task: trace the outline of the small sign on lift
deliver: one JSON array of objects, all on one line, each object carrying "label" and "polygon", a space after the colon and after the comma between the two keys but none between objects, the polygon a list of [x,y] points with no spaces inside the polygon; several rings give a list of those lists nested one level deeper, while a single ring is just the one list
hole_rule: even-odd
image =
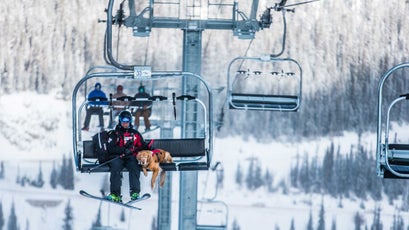
[{"label": "small sign on lift", "polygon": [[150,78],[152,73],[151,66],[134,66],[134,78]]}]

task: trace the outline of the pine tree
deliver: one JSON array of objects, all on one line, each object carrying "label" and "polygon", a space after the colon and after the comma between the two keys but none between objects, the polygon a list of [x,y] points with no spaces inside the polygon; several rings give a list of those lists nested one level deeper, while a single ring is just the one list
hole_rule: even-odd
[{"label": "pine tree", "polygon": [[151,230],[157,230],[158,228],[157,223],[155,215],[152,219],[151,226]]},{"label": "pine tree", "polygon": [[254,189],[257,189],[261,187],[262,185],[263,187],[263,181],[262,177],[261,168],[259,164],[257,164],[255,168],[254,178],[253,179],[253,183]]},{"label": "pine tree", "polygon": [[333,218],[331,226],[331,230],[336,230],[336,220],[337,219]]},{"label": "pine tree", "polygon": [[404,190],[404,194],[403,192],[402,197],[401,201],[402,199],[401,210],[404,211],[409,211],[409,184],[408,182],[404,183],[406,184]]},{"label": "pine tree", "polygon": [[383,225],[380,218],[381,209],[382,208],[378,207],[376,209],[375,207],[374,213],[374,217],[373,222],[371,226],[371,230],[381,230],[383,229]]},{"label": "pine tree", "polygon": [[64,222],[63,227],[62,225],[63,230],[72,230],[73,228],[73,212],[72,208],[70,204],[70,200],[68,200],[67,206],[66,206],[64,211],[65,213],[65,217],[63,221]]},{"label": "pine tree", "polygon": [[254,166],[254,162],[255,158],[252,157],[250,160],[250,162],[249,167],[247,171],[247,175],[245,180],[247,189],[249,190],[253,190],[254,188],[254,171],[255,173]]},{"label": "pine tree", "polygon": [[295,230],[295,227],[294,218],[291,219],[290,230]]},{"label": "pine tree", "polygon": [[404,223],[403,219],[398,210],[394,213],[393,220],[393,221],[392,225],[391,230],[404,230]]},{"label": "pine tree", "polygon": [[220,163],[220,168],[218,169],[216,169],[216,176],[217,180],[216,185],[216,189],[223,189],[224,183],[224,169],[222,165]]},{"label": "pine tree", "polygon": [[318,157],[316,154],[312,160],[311,159],[310,170],[310,176],[311,180],[312,192],[319,193],[321,193],[322,183],[321,177],[322,173],[322,169],[318,166]]},{"label": "pine tree", "polygon": [[325,213],[324,204],[323,200],[322,200],[319,216],[318,225],[317,230],[325,230]]},{"label": "pine tree", "polygon": [[121,222],[125,222],[126,218],[125,217],[125,212],[123,208],[121,211],[120,218],[120,220]]},{"label": "pine tree", "polygon": [[361,226],[363,225],[365,221],[362,215],[358,212],[357,211],[354,217],[354,220],[355,230],[361,230]]},{"label": "pine tree", "polygon": [[232,227],[232,230],[240,230],[240,227],[236,219],[234,219]]},{"label": "pine tree", "polygon": [[100,202],[99,208],[97,214],[95,222],[92,223],[92,227],[91,227],[92,229],[100,227],[102,227],[101,218],[101,206],[102,202]]},{"label": "pine tree", "polygon": [[295,165],[290,171],[290,176],[291,186],[298,188],[299,186],[298,181],[300,168],[299,170],[299,153],[297,153],[296,157],[296,161]]},{"label": "pine tree", "polygon": [[63,156],[61,169],[60,167],[59,178],[59,180],[58,180],[60,184],[65,190],[66,187],[66,183],[65,185],[66,181],[67,171],[67,164],[66,159],[64,154]]},{"label": "pine tree", "polygon": [[5,226],[5,221],[4,217],[3,208],[2,202],[0,202],[0,230],[3,229],[4,224]]},{"label": "pine tree", "polygon": [[73,162],[70,158],[68,161],[67,167],[66,184],[65,182],[66,186],[65,189],[72,190],[74,190],[74,171]]},{"label": "pine tree", "polygon": [[310,174],[309,162],[308,155],[309,154],[305,153],[302,165],[300,169],[300,175],[299,179],[301,187],[304,191],[305,193],[309,193],[311,185]]},{"label": "pine tree", "polygon": [[367,190],[367,186],[366,188],[367,182],[367,176],[365,166],[368,161],[367,156],[367,151],[360,145],[358,145],[358,150],[355,155],[356,156],[356,160],[354,165],[356,170],[357,170],[356,178],[357,178],[354,190],[357,197],[361,198],[365,200],[366,200],[367,196],[366,192]]},{"label": "pine tree", "polygon": [[243,175],[240,165],[240,164],[239,162],[236,170],[235,178],[235,182],[239,185],[240,188],[242,185],[242,181]]},{"label": "pine tree", "polygon": [[273,177],[269,171],[268,169],[267,169],[264,176],[264,183],[266,186],[268,192],[273,192]]},{"label": "pine tree", "polygon": [[109,182],[108,174],[105,174],[102,180],[101,186],[101,190],[105,192],[108,191],[109,191],[110,187]]},{"label": "pine tree", "polygon": [[19,166],[18,164],[17,171],[16,180],[16,184],[20,184],[21,182],[20,173]]},{"label": "pine tree", "polygon": [[29,230],[30,228],[30,224],[28,219],[26,219],[26,228],[24,229]]},{"label": "pine tree", "polygon": [[322,172],[322,181],[324,191],[327,192],[332,195],[335,195],[335,188],[334,188],[332,183],[333,179],[334,161],[334,143],[332,142],[330,146],[326,151],[323,161]]},{"label": "pine tree", "polygon": [[55,167],[55,163],[53,160],[53,166],[50,176],[50,184],[53,189],[57,189],[56,188],[58,184],[58,175],[57,171]]},{"label": "pine tree", "polygon": [[34,186],[39,187],[39,188],[43,187],[44,183],[42,170],[41,165],[41,164],[40,162],[39,168],[39,172],[37,178],[38,179],[34,182]]},{"label": "pine tree", "polygon": [[7,229],[10,230],[18,230],[18,224],[17,217],[15,211],[15,207],[14,202],[13,200],[10,213],[8,221],[8,225]]},{"label": "pine tree", "polygon": [[314,229],[313,226],[313,222],[312,211],[310,210],[309,218],[308,221],[306,229],[309,230],[313,230]]},{"label": "pine tree", "polygon": [[5,162],[1,161],[0,166],[0,179],[4,179],[5,178],[5,174],[4,163]]}]

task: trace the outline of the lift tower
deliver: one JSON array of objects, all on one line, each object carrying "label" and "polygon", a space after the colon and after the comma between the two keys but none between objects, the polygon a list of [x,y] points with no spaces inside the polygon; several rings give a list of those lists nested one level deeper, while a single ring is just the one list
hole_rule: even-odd
[{"label": "lift tower", "polygon": [[[259,21],[256,18],[259,2],[258,0],[253,0],[249,17],[243,12],[239,10],[237,0],[231,0],[217,1],[207,0],[207,4],[203,4],[204,0],[165,0],[161,1],[149,0],[149,5],[144,8],[140,2],[143,1],[128,0],[129,6],[129,16],[122,19],[123,14],[115,18],[128,28],[132,28],[133,35],[137,37],[148,37],[153,28],[166,28],[181,29],[183,32],[183,62],[182,71],[199,75],[201,74],[202,52],[202,34],[204,30],[233,30],[233,35],[241,39],[253,39],[256,32],[265,28],[269,28],[272,22],[269,8],[264,12]],[[202,229],[197,224],[197,200],[198,172],[193,170],[180,172],[179,225],[180,230]],[[162,230],[166,230],[171,228],[171,200],[169,196],[171,193],[170,183],[166,183],[165,187],[160,191],[159,195],[158,228]],[[183,138],[194,138],[200,129],[197,119],[197,105],[184,104],[182,118],[182,132],[181,134]],[[206,12],[208,13],[213,9],[222,9],[231,9],[231,17],[226,19],[209,18],[203,19],[202,13]],[[183,93],[188,95],[198,96],[198,83],[185,78],[182,84]],[[174,16],[156,16],[166,7]],[[136,9],[142,9],[138,14]]]}]

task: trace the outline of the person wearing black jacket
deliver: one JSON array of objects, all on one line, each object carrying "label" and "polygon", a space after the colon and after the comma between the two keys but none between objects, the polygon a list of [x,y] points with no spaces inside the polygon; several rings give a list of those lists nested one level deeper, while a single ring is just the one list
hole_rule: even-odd
[{"label": "person wearing black jacket", "polygon": [[139,180],[141,168],[136,159],[135,155],[141,150],[148,149],[141,134],[137,130],[133,129],[132,122],[132,114],[128,111],[124,110],[119,115],[119,120],[118,124],[110,134],[108,142],[108,151],[112,157],[117,157],[116,159],[109,163],[110,167],[110,194],[106,198],[106,199],[117,202],[122,202],[121,187],[122,183],[121,176],[121,172],[125,166],[129,172],[129,184],[131,201],[132,200],[138,199],[140,195],[140,180]]}]

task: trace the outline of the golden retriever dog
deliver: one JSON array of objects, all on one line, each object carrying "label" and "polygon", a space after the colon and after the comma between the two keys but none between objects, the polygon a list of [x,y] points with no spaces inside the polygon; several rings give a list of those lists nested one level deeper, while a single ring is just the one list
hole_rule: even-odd
[{"label": "golden retriever dog", "polygon": [[147,175],[147,170],[149,170],[153,172],[151,180],[151,187],[153,191],[155,185],[156,179],[160,170],[160,186],[163,187],[165,181],[166,171],[162,170],[159,165],[161,163],[171,163],[174,161],[173,160],[170,153],[162,149],[157,149],[153,150],[143,150],[139,151],[136,157],[138,161],[138,162],[142,167],[143,172],[146,177]]}]

